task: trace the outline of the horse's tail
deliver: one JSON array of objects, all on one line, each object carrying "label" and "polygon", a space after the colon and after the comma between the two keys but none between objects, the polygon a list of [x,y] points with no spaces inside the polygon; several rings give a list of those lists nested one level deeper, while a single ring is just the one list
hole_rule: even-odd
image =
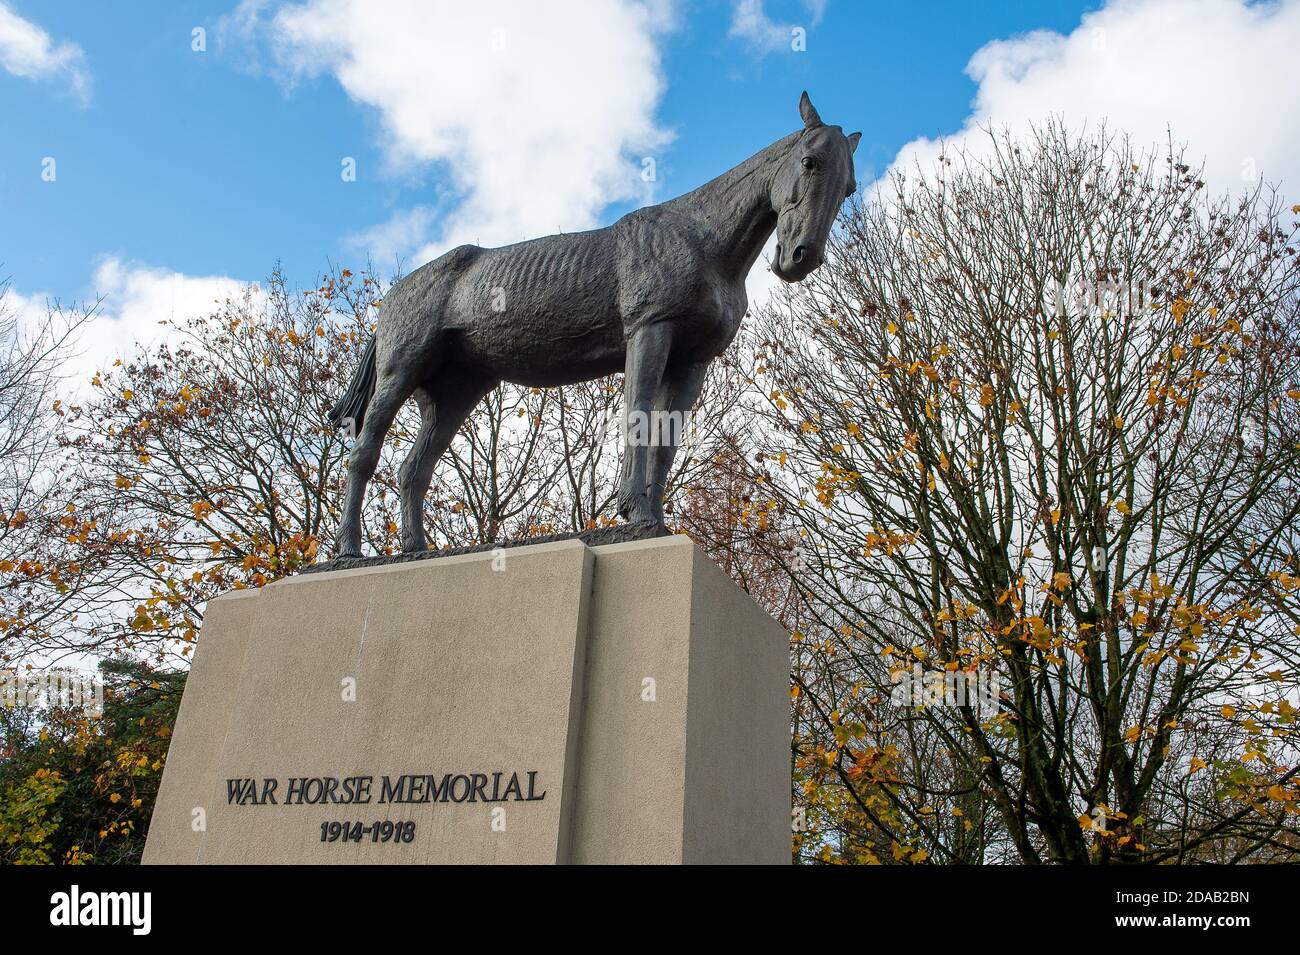
[{"label": "horse's tail", "polygon": [[363,352],[360,363],[345,392],[328,413],[328,418],[335,427],[342,427],[350,423],[350,429],[354,435],[361,427],[366,409],[375,391],[376,379],[375,336],[372,334]]}]

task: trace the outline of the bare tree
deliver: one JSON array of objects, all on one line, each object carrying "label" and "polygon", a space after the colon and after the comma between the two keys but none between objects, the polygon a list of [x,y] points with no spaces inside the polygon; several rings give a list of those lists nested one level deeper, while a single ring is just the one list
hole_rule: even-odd
[{"label": "bare tree", "polygon": [[98,305],[65,309],[56,303],[45,306],[41,318],[23,320],[11,297],[8,279],[0,281],[0,663],[8,665],[16,659],[9,649],[42,636],[61,619],[71,583],[66,568],[39,559],[44,550],[40,543],[62,519],[66,500],[60,478],[60,456],[56,448],[55,424],[63,409],[56,396],[60,384],[62,363],[74,350],[78,331],[93,315]]},{"label": "bare tree", "polygon": [[[851,861],[888,852],[883,861],[1136,861],[1295,858],[1297,841],[1298,544],[1300,416],[1300,262],[1294,214],[1262,185],[1242,197],[1211,197],[1178,149],[1146,154],[1104,131],[1075,135],[1049,124],[1022,140],[990,132],[974,151],[945,154],[935,168],[911,171],[845,213],[825,267],[762,315],[753,372],[775,443],[763,462],[772,501],[801,528],[805,558],[796,575],[817,624],[804,639],[797,706],[816,726],[796,741],[812,798],[830,820],[827,839],[808,850]],[[981,676],[1002,690],[992,712],[953,697],[953,684]],[[897,695],[919,675],[933,696]]]}]

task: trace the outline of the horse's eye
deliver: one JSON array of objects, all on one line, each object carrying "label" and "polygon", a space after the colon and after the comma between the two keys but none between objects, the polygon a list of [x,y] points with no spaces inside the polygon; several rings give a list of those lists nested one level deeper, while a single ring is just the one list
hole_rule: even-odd
[{"label": "horse's eye", "polygon": [[818,160],[813,157],[809,156],[802,159],[802,167],[808,170],[816,170],[820,165]]}]

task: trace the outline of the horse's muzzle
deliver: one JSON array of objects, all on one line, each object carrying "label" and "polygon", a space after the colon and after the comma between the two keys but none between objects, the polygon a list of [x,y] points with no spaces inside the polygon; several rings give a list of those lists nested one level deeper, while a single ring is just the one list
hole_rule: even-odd
[{"label": "horse's muzzle", "polygon": [[800,281],[822,264],[822,253],[816,246],[801,244],[795,246],[788,254],[779,242],[775,248],[775,256],[772,263],[772,271],[785,282],[796,282]]}]

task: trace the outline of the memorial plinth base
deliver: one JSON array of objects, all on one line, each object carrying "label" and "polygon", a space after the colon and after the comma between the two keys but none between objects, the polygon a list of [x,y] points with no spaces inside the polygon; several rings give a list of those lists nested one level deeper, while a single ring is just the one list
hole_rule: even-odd
[{"label": "memorial plinth base", "polygon": [[210,602],[172,740],[143,859],[148,863],[781,863],[790,862],[790,767],[787,634],[683,535],[593,547],[574,541],[296,576],[255,591],[237,591]]}]

